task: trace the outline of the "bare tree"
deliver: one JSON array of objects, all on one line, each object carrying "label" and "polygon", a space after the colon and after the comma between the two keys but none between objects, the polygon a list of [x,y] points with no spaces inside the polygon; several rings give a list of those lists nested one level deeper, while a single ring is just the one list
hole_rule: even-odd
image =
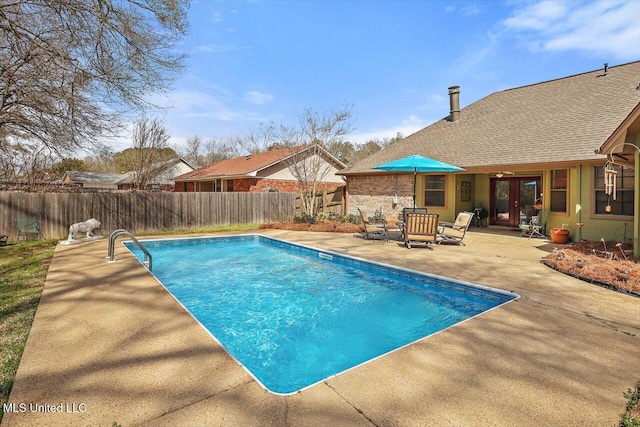
[{"label": "bare tree", "polygon": [[178,149],[178,152],[182,158],[190,164],[195,167],[200,167],[205,165],[206,161],[203,157],[201,150],[202,150],[202,138],[197,135],[186,138],[186,147],[182,149]]},{"label": "bare tree", "polygon": [[252,154],[263,152],[280,143],[278,131],[278,126],[273,122],[269,122],[267,123],[260,123],[258,127],[251,130],[246,137],[240,137],[236,138],[236,143],[237,149]]},{"label": "bare tree", "polygon": [[318,183],[323,181],[332,169],[332,159],[327,156],[326,147],[339,143],[351,129],[350,125],[351,113],[349,108],[344,108],[320,113],[308,108],[300,115],[297,127],[281,127],[281,138],[283,145],[291,147],[292,154],[287,160],[288,168],[299,184],[303,212],[309,215],[315,215],[316,195]]},{"label": "bare tree", "polygon": [[33,188],[36,181],[47,178],[47,171],[54,162],[57,156],[47,147],[39,143],[13,144],[10,140],[0,141],[0,177],[7,181],[16,182],[21,181],[29,187]]},{"label": "bare tree", "polygon": [[170,137],[163,123],[157,118],[151,119],[144,116],[134,124],[133,131],[133,148],[126,150],[127,152],[120,160],[122,166],[129,171],[132,171],[134,175],[134,184],[137,189],[145,189],[152,179],[160,163],[167,160],[168,155],[173,155],[175,158],[175,152],[168,147],[168,141]]},{"label": "bare tree", "polygon": [[124,112],[129,109],[139,110],[149,106],[146,95],[165,90],[183,66],[183,56],[174,46],[187,29],[186,12],[188,0],[2,0],[0,4],[0,139],[12,138],[16,141],[38,141],[50,149],[60,151],[99,144],[102,138],[116,133]]},{"label": "bare tree", "polygon": [[114,154],[109,150],[105,148],[94,151],[83,159],[86,165],[88,171],[94,172],[109,173],[113,173],[117,172],[117,168],[116,164],[114,160]]},{"label": "bare tree", "polygon": [[205,144],[205,152],[204,154],[205,164],[209,164],[215,162],[232,158],[240,155],[238,148],[239,146],[237,137],[235,138],[231,138],[226,140],[217,138],[210,138]]}]

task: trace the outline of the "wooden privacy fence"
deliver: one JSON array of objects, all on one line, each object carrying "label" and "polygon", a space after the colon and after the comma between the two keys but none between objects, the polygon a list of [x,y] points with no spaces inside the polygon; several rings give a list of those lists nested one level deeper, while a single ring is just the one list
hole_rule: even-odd
[{"label": "wooden privacy fence", "polygon": [[133,233],[196,228],[219,225],[276,222],[294,215],[294,193],[178,193],[148,192],[47,193],[0,192],[0,234],[8,234],[13,241],[17,236],[17,218],[25,216],[35,216],[40,225],[41,232],[47,238],[61,239],[66,238],[71,224],[95,218],[102,223],[96,234],[107,235],[117,228],[125,228]]},{"label": "wooden privacy fence", "polygon": [[[345,191],[346,187],[340,187],[333,190],[316,191],[315,209],[313,213],[319,213],[330,214],[330,213],[343,215],[345,212]],[[302,204],[301,195],[299,192],[295,198],[295,215],[302,215]],[[310,200],[312,194],[308,192],[307,196]]]}]

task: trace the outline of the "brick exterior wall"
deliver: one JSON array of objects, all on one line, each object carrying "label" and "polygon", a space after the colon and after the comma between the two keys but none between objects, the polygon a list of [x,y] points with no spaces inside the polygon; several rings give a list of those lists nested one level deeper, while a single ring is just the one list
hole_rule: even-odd
[{"label": "brick exterior wall", "polygon": [[[375,211],[382,211],[385,216],[393,216],[402,212],[403,207],[413,207],[413,174],[386,175],[347,176],[347,186],[348,196],[347,198],[348,214],[357,214],[358,207],[372,215]],[[394,191],[398,197],[396,205],[393,202]]]},{"label": "brick exterior wall", "polygon": [[[276,190],[282,192],[296,192],[300,191],[300,186],[298,181],[286,180],[260,179],[256,179],[255,182],[248,191],[251,192],[263,192]],[[341,185],[331,182],[320,182],[315,184],[318,191],[325,190],[331,190],[340,187]],[[234,183],[234,192],[235,190],[235,181]]]},{"label": "brick exterior wall", "polygon": [[[265,192],[269,191],[292,192],[299,192],[299,185],[298,181],[288,180],[281,180],[254,178],[233,179],[233,192]],[[195,186],[194,182],[178,182],[175,189],[176,192],[194,192]],[[317,191],[330,190],[343,186],[334,182],[321,182],[316,184]],[[227,184],[223,183],[223,186]]]}]

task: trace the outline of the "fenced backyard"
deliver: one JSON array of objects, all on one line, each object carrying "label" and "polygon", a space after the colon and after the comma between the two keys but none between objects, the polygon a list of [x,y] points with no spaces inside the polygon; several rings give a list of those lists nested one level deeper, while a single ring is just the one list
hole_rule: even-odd
[{"label": "fenced backyard", "polygon": [[[315,195],[316,197],[314,211],[316,213],[343,215],[346,211],[346,206],[345,187],[340,187],[332,190],[326,190],[316,191]],[[298,193],[295,197],[294,207],[296,216],[302,214],[302,195]],[[309,193],[305,196],[310,200],[311,194]]]},{"label": "fenced backyard", "polygon": [[95,232],[105,235],[118,228],[124,228],[134,233],[187,229],[230,224],[240,224],[274,222],[282,221],[293,216],[295,212],[295,193],[209,193],[123,192],[64,193],[46,193],[0,192],[0,234],[8,234],[10,240],[17,240],[17,218],[27,216],[36,217],[42,234],[45,238],[58,239],[66,238],[71,224],[95,218],[101,222],[101,227]]}]

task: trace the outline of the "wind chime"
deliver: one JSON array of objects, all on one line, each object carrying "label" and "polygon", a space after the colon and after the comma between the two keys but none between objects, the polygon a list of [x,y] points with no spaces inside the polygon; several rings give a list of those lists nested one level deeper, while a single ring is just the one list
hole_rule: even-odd
[{"label": "wind chime", "polygon": [[607,205],[605,209],[607,213],[611,212],[611,207],[610,202],[612,197],[615,202],[616,198],[616,177],[618,172],[615,170],[614,163],[610,162],[607,162],[604,169],[604,178],[605,194],[607,194]]}]

